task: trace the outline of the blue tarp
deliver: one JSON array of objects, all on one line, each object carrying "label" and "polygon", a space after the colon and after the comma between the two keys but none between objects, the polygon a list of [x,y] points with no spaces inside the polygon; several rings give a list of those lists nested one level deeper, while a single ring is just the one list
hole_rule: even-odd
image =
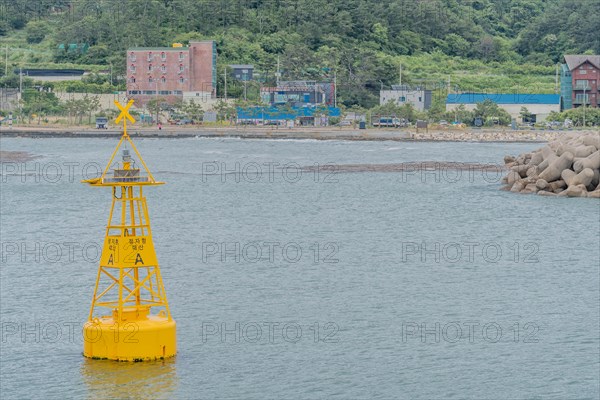
[{"label": "blue tarp", "polygon": [[[320,113],[323,108],[309,107],[295,107],[289,112],[282,108],[270,107],[253,107],[243,108],[237,107],[237,114],[238,120],[288,120],[295,119],[299,117],[314,117],[315,111],[316,109]],[[340,109],[336,107],[327,107],[329,117],[339,117],[341,113]]]}]

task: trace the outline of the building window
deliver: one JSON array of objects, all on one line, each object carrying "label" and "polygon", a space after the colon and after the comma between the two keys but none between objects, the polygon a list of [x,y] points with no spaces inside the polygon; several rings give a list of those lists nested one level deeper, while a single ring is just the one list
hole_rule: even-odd
[{"label": "building window", "polygon": [[130,67],[130,71],[134,73],[136,72],[136,68],[135,65],[131,64]]},{"label": "building window", "polygon": [[159,95],[170,95],[173,93],[170,91],[159,91],[159,93],[158,91]]},{"label": "building window", "polygon": [[162,60],[166,60],[166,54],[165,52],[161,52],[161,58]]},{"label": "building window", "polygon": [[135,95],[140,94],[140,91],[138,90],[131,90],[133,91],[129,91],[130,96],[131,95]]},{"label": "building window", "polygon": [[184,67],[181,63],[179,66],[179,72],[184,72]]},{"label": "building window", "polygon": [[166,67],[163,63],[161,66],[161,70],[163,73],[166,72]]},{"label": "building window", "polygon": [[149,95],[155,95],[156,93],[156,91],[152,90],[147,90],[142,92],[144,93],[142,94]]},{"label": "building window", "polygon": [[152,72],[153,69],[152,64],[149,64],[148,67],[148,72]]},{"label": "building window", "polygon": [[174,93],[176,95],[183,95],[183,92],[179,90],[175,90]]},{"label": "building window", "polygon": [[136,54],[132,52],[130,54],[130,60],[132,61],[136,61]]},{"label": "building window", "polygon": [[185,53],[181,52],[179,54],[179,60],[183,60],[184,58],[184,54]]},{"label": "building window", "polygon": [[130,76],[130,83],[135,83],[136,82],[136,78],[132,76],[131,78]]},{"label": "building window", "polygon": [[184,78],[182,77],[179,78],[179,83],[184,83]]},{"label": "building window", "polygon": [[422,102],[422,97],[418,97],[418,102]]},{"label": "building window", "polygon": [[400,102],[404,102],[406,101],[406,97],[405,96],[401,96],[400,98],[399,96],[399,100]]},{"label": "building window", "polygon": [[585,80],[577,79],[575,83],[575,90],[590,90],[590,88],[591,88],[589,83],[588,80]]},{"label": "building window", "polygon": [[588,94],[582,95],[584,94],[576,94],[576,103],[580,103],[580,104],[585,102],[587,104],[589,101],[589,96]]},{"label": "building window", "polygon": [[579,70],[580,75],[585,75],[587,74],[587,70],[581,69],[580,68],[580,72]]},{"label": "building window", "polygon": [[151,77],[149,77],[148,80],[149,83],[152,83],[153,82],[153,78]]},{"label": "building window", "polygon": [[161,83],[166,83],[166,79],[163,75],[161,78]]},{"label": "building window", "polygon": [[148,55],[147,59],[149,60],[147,61],[152,61],[153,57],[153,56],[152,52],[149,52]]}]

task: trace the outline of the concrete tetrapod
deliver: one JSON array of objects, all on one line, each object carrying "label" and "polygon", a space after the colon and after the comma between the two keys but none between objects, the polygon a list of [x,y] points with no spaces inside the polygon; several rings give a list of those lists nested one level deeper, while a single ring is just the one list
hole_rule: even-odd
[{"label": "concrete tetrapod", "polygon": [[600,135],[593,133],[569,132],[550,142],[544,146],[536,150],[515,156],[508,155],[504,157],[505,164],[509,171],[501,181],[505,184],[504,189],[512,192],[527,193],[537,193],[543,196],[580,197],[600,198]]}]

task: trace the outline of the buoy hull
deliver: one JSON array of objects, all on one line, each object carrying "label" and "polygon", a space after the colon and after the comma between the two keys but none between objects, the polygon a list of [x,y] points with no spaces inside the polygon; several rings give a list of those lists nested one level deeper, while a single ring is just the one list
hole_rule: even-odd
[{"label": "buoy hull", "polygon": [[120,361],[149,361],[163,359],[175,356],[177,351],[176,344],[176,322],[163,317],[150,315],[145,319],[118,322],[112,317],[100,317],[88,322],[83,326],[84,348],[84,356],[94,359],[104,359]]}]

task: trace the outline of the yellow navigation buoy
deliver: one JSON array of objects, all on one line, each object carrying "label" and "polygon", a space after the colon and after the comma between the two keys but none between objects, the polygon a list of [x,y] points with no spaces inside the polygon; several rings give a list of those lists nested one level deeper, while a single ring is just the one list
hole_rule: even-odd
[{"label": "yellow navigation buoy", "polygon": [[[143,195],[143,187],[164,184],[156,181],[127,133],[127,121],[136,122],[128,112],[134,100],[123,107],[118,101],[114,102],[121,111],[115,123],[123,122],[123,134],[101,177],[82,181],[91,185],[112,187],[112,203],[91,306],[88,320],[84,326],[84,356],[96,359],[106,359],[124,361],[141,361],[167,358],[176,355],[176,325],[171,315],[153,243],[146,199]],[[122,162],[115,161],[115,156],[122,146]],[[137,165],[126,144],[129,144],[142,168]]]}]

